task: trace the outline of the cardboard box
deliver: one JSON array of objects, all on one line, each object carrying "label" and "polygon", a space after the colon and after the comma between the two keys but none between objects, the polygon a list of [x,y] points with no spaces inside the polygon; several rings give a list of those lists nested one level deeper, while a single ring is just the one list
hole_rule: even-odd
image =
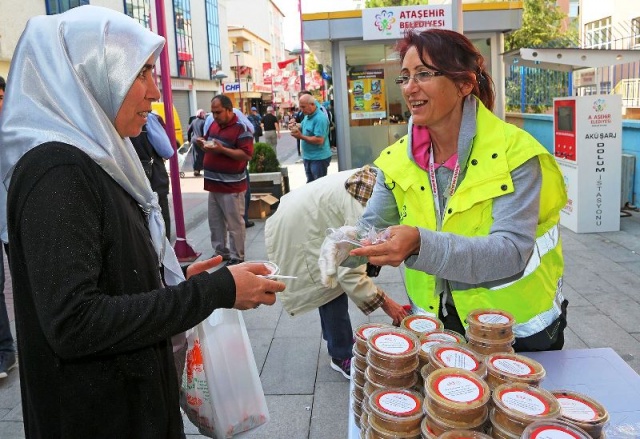
[{"label": "cardboard box", "polygon": [[271,214],[271,206],[278,202],[279,200],[271,194],[265,193],[252,193],[249,207],[248,216],[251,219],[263,219]]}]

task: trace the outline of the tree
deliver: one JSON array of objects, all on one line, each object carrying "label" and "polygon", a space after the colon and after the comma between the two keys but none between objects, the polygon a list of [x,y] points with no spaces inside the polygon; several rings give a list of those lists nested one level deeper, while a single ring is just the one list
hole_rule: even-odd
[{"label": "tree", "polygon": [[508,35],[505,40],[505,49],[508,51],[526,47],[530,48],[553,47],[575,47],[578,40],[576,28],[572,26],[567,29],[563,24],[563,20],[567,18],[566,14],[556,5],[556,0],[524,0],[523,20],[522,27]]},{"label": "tree", "polygon": [[308,53],[310,54],[306,57],[305,64],[305,71],[308,72],[312,72],[317,70],[318,64],[316,59],[313,53]]},{"label": "tree", "polygon": [[370,8],[390,6],[398,6],[417,5],[425,4],[425,0],[365,0],[365,7]]}]

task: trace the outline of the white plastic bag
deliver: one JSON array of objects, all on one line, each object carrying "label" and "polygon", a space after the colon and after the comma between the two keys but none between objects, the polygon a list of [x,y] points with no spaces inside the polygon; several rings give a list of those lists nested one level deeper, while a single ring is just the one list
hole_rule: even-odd
[{"label": "white plastic bag", "polygon": [[199,430],[201,434],[218,439],[229,439],[234,435],[266,423],[269,419],[268,409],[244,322],[238,310],[220,309],[215,311],[209,317],[187,333],[188,348],[186,365],[182,380],[181,405],[190,420]]}]

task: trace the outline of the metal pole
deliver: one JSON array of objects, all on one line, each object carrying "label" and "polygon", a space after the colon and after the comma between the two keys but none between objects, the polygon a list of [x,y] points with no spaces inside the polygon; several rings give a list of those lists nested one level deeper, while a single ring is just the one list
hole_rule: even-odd
[{"label": "metal pole", "polygon": [[[177,257],[180,262],[188,262],[193,261],[199,257],[201,253],[196,253],[189,245],[186,241],[186,236],[179,173],[179,168],[177,156],[177,150],[170,159],[170,172],[176,234],[176,240],[174,248]],[[166,44],[161,52],[160,57],[162,91],[165,114],[165,129],[172,144],[175,148],[176,142],[174,116],[173,111],[170,69]],[[164,0],[155,0],[157,14],[158,34],[167,39],[165,20]]]},{"label": "metal pole", "polygon": [[303,28],[302,11],[301,0],[298,0],[298,4],[300,21],[300,45],[301,55],[300,53],[301,59],[301,75],[300,73],[301,78],[300,82],[301,86],[301,90],[305,90],[306,86],[305,85],[305,54],[304,47]]},{"label": "metal pole", "polygon": [[236,61],[236,78],[238,83],[239,103],[240,107],[240,111],[244,113],[242,94],[241,87],[240,73],[239,66],[239,53],[235,53]]}]

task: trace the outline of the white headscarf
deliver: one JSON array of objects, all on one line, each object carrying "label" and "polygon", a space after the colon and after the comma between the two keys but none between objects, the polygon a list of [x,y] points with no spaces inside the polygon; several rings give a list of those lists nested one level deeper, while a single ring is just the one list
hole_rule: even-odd
[{"label": "white headscarf", "polygon": [[0,124],[0,174],[4,184],[0,190],[7,190],[15,165],[21,157],[31,149],[47,142],[61,142],[72,145],[86,153],[138,202],[147,215],[152,240],[159,259],[165,267],[165,280],[171,285],[184,279],[176,257],[164,234],[164,225],[156,194],[152,191],[139,159],[129,139],[120,137],[113,123],[125,97],[148,58],[157,59],[164,45],[164,39],[148,30],[126,15],[107,8],[92,6],[81,6],[57,15],[33,17],[29,20],[16,48],[9,75],[11,90],[7,95]]}]

